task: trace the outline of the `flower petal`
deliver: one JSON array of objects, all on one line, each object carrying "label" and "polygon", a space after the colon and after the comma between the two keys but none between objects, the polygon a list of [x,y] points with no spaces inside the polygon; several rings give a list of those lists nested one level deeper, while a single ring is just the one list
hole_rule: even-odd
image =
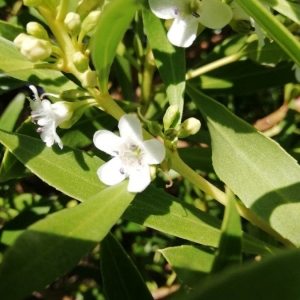
[{"label": "flower petal", "polygon": [[120,135],[123,140],[126,141],[130,140],[131,141],[141,141],[143,140],[141,124],[138,118],[132,115],[125,115],[120,118],[118,128],[119,126]]},{"label": "flower petal", "polygon": [[103,151],[112,156],[116,156],[122,143],[122,139],[118,136],[111,132],[107,130],[100,130],[94,133],[93,141],[95,145],[99,150]]},{"label": "flower petal", "polygon": [[165,157],[166,152],[165,149],[164,145],[162,143],[155,139],[151,139],[151,140],[144,141],[143,144],[145,151],[146,156],[145,157],[145,163],[150,164],[158,164],[162,162]]},{"label": "flower petal", "polygon": [[188,18],[184,18],[178,17],[174,20],[172,25],[168,32],[168,38],[171,43],[176,46],[181,47],[188,47],[192,44],[196,37],[198,25],[198,19],[192,16]]},{"label": "flower petal", "polygon": [[205,26],[212,29],[218,29],[222,28],[229,23],[232,18],[232,11],[230,7],[226,4],[222,2],[219,0],[202,0],[202,5],[201,9],[200,16],[198,19],[200,23],[201,23]]},{"label": "flower petal", "polygon": [[158,18],[165,19],[173,19],[177,17],[177,11],[184,11],[185,6],[187,1],[185,0],[149,0],[149,5],[151,10]]},{"label": "flower petal", "polygon": [[129,183],[127,189],[130,192],[136,193],[141,192],[150,184],[151,180],[150,174],[150,170],[148,165],[146,165],[143,167],[144,168],[131,170],[129,177]]},{"label": "flower petal", "polygon": [[120,170],[122,168],[122,164],[119,158],[115,157],[103,165],[97,170],[97,174],[99,178],[104,184],[109,185],[114,185],[122,181],[126,178],[126,174],[125,173],[121,173]]},{"label": "flower petal", "polygon": [[238,20],[248,20],[249,22],[250,18],[249,15],[241,8],[239,4],[234,1],[232,2],[231,2],[230,6],[232,10],[233,14],[233,19]]}]

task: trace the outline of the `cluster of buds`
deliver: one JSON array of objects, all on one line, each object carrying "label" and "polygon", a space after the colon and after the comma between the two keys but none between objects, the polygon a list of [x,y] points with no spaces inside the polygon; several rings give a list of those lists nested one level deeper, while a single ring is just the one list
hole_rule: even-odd
[{"label": "cluster of buds", "polygon": [[53,47],[49,40],[48,35],[46,31],[43,26],[38,23],[34,22],[28,23],[26,28],[27,34],[23,33],[20,34],[15,38],[14,43],[20,51],[22,55],[24,55],[30,62],[35,62],[49,58],[52,53]]}]

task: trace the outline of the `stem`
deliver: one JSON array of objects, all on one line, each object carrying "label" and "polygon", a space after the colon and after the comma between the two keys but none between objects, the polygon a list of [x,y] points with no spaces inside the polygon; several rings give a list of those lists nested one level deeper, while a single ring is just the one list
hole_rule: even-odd
[{"label": "stem", "polygon": [[241,53],[234,54],[220,59],[206,65],[195,70],[194,70],[187,72],[186,76],[186,80],[188,80],[204,74],[218,68],[234,62],[237,61],[244,56],[244,53],[243,52],[239,52]]},{"label": "stem", "polygon": [[69,1],[70,0],[61,0],[60,3],[59,8],[56,19],[57,21],[61,21],[63,22],[68,11]]},{"label": "stem", "polygon": [[152,64],[151,63],[153,60],[152,52],[150,47],[148,43],[147,48],[147,52],[145,58],[144,70],[143,71],[141,89],[141,98],[140,98],[142,106],[142,114],[145,114],[148,109],[150,103],[152,92],[152,85],[153,77],[156,67]]}]

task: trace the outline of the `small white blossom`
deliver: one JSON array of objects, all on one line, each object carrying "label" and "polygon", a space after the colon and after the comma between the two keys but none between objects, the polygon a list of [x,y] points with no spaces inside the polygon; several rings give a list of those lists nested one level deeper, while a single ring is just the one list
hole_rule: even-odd
[{"label": "small white blossom", "polygon": [[161,163],[165,156],[165,150],[164,145],[155,139],[143,141],[141,124],[135,116],[129,115],[124,115],[119,121],[119,125],[120,137],[111,132],[106,130],[100,130],[95,133],[93,139],[95,146],[113,157],[112,159],[100,167],[97,172],[99,179],[104,183],[108,185],[114,185],[129,177],[129,182],[127,190],[130,192],[141,192],[151,183],[150,169],[149,165]]},{"label": "small white blossom", "polygon": [[168,33],[168,38],[170,42],[176,46],[185,47],[189,47],[195,39],[197,35],[198,24],[200,23],[205,26],[212,29],[220,29],[229,23],[232,17],[232,10],[228,5],[218,0],[149,0],[150,10],[158,17],[162,19],[174,19],[173,23]]},{"label": "small white blossom", "polygon": [[47,147],[51,147],[56,142],[62,150],[63,146],[62,141],[56,132],[56,128],[62,123],[68,120],[72,117],[73,112],[69,110],[69,106],[64,101],[60,101],[53,104],[47,99],[41,100],[39,96],[35,87],[31,85],[30,88],[34,94],[35,98],[34,100],[29,99],[30,101],[30,105],[32,110],[31,114],[33,122],[35,122],[39,127],[37,131],[41,133],[41,139],[45,142]]}]

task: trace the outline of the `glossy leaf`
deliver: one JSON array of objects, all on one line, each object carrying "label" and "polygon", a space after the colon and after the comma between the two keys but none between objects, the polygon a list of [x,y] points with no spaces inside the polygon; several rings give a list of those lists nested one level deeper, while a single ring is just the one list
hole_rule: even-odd
[{"label": "glossy leaf", "polygon": [[101,260],[101,272],[103,279],[103,286],[108,299],[122,299],[126,300],[139,299],[148,300],[153,299],[144,281],[139,272],[121,245],[112,234],[108,234],[101,242],[101,250],[100,254]]},{"label": "glossy leaf", "polygon": [[[0,131],[0,141],[19,159],[33,172],[49,184],[68,195],[83,202],[105,188],[96,175],[96,170],[103,162],[99,158],[91,157],[82,151],[65,147],[63,151],[54,148],[47,148],[41,140],[22,135]],[[123,218],[191,241],[206,245],[217,247],[220,236],[220,220],[211,216],[180,200],[167,194],[160,190],[150,186],[142,193],[137,194],[136,198],[125,212]],[[274,252],[277,249],[245,234],[243,240],[243,250],[250,253],[269,254]]]},{"label": "glossy leaf", "polygon": [[191,287],[195,287],[199,285],[206,277],[210,273],[213,266],[214,258],[212,251],[202,249],[194,246],[185,245],[178,247],[172,247],[159,250],[163,255],[179,277],[183,282],[185,284]]},{"label": "glossy leaf", "polygon": [[11,132],[14,128],[21,112],[24,106],[25,100],[25,95],[22,93],[18,93],[10,103],[3,113],[0,118],[0,129],[6,130]]},{"label": "glossy leaf", "polygon": [[96,31],[92,38],[92,42],[91,47],[93,62],[98,73],[99,79],[99,84],[100,92],[107,93],[108,87],[108,78],[115,55],[117,47],[123,37],[125,32],[128,28],[133,17],[137,9],[137,0],[115,0],[106,5],[98,20],[98,23]]},{"label": "glossy leaf", "polygon": [[8,40],[13,41],[16,37],[16,36],[24,31],[22,27],[11,24],[2,20],[0,20],[0,36]]},{"label": "glossy leaf", "polygon": [[0,141],[29,169],[38,176],[49,184],[53,186],[57,189],[74,198],[80,200],[88,199],[88,198],[104,189],[105,185],[100,182],[96,173],[97,170],[103,162],[99,158],[90,156],[82,151],[66,147],[62,151],[57,147],[48,148],[42,141],[25,135],[8,133],[0,130]]},{"label": "glossy leaf", "polygon": [[17,239],[13,246],[11,246],[4,256],[1,266],[0,273],[0,291],[1,295],[4,299],[11,300],[19,299],[30,294],[33,290],[39,290],[52,281],[57,277],[73,268],[98,242],[102,240],[123,213],[126,208],[134,197],[134,194],[126,192],[126,182],[121,183],[121,184],[108,188],[89,198],[86,202],[79,205],[74,208],[66,209],[53,214],[33,224],[22,234]]},{"label": "glossy leaf", "polygon": [[33,84],[39,85],[43,87],[47,92],[59,94],[61,91],[66,90],[79,88],[73,82],[69,80],[60,72],[54,70],[42,69],[35,69],[34,64],[26,59],[19,51],[12,42],[0,37],[0,55],[1,67],[0,71],[5,74],[13,77],[17,79],[29,82]]},{"label": "glossy leaf", "polygon": [[[150,10],[143,10],[143,17],[145,29],[148,39],[154,55],[155,62],[159,71],[166,88],[166,92],[169,100],[170,105],[178,105],[181,119],[184,101],[183,97],[185,86],[185,52],[183,48],[173,46],[167,38],[166,31],[162,21],[155,16]],[[180,119],[176,122],[180,124]]]},{"label": "glossy leaf", "polygon": [[281,300],[287,297],[290,299],[300,299],[299,283],[300,277],[299,269],[300,259],[300,254],[299,250],[291,250],[274,257],[266,258],[262,261],[235,268],[231,268],[217,275],[210,277],[210,281],[196,289],[185,298],[188,300],[214,300],[218,299],[231,300],[244,300],[263,299]]},{"label": "glossy leaf", "polygon": [[281,148],[278,144],[257,131],[253,127],[237,117],[230,112],[223,106],[194,88],[188,87],[187,92],[203,115],[206,119],[210,132],[212,140],[212,157],[214,169],[221,180],[224,181],[243,202],[248,207],[260,218],[266,222],[284,237],[296,245],[300,246],[300,239],[298,222],[300,215],[300,195],[299,191],[300,187],[300,168],[296,161]]}]

